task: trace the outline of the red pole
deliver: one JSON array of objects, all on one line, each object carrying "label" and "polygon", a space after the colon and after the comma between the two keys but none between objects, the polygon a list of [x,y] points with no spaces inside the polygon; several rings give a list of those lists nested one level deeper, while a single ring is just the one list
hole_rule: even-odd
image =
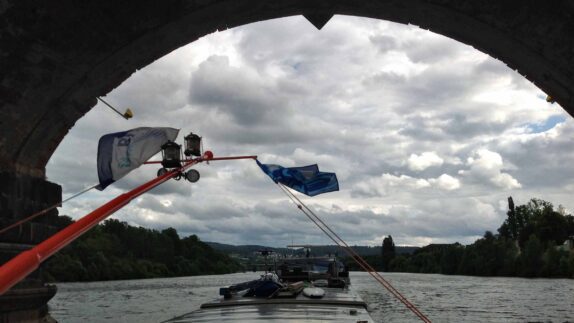
[{"label": "red pole", "polygon": [[247,159],[257,159],[257,156],[255,155],[251,156],[240,156],[222,157],[214,157],[208,160],[210,161],[227,160]]},{"label": "red pole", "polygon": [[39,267],[39,265],[49,257],[70,243],[104,219],[126,205],[132,200],[155,187],[165,182],[187,168],[204,160],[210,160],[210,158],[199,158],[186,162],[180,169],[175,169],[111,200],[74,223],[70,225],[31,249],[21,253],[0,267],[0,296],[17,283]]},{"label": "red pole", "polygon": [[[252,155],[248,156],[241,156],[221,157],[215,157],[207,159],[205,159],[209,161],[228,160],[249,159],[257,159],[257,156],[255,155]],[[161,161],[147,161],[149,162],[144,162],[144,164],[161,164]],[[188,160],[183,160],[183,162],[186,162],[190,160]]]}]

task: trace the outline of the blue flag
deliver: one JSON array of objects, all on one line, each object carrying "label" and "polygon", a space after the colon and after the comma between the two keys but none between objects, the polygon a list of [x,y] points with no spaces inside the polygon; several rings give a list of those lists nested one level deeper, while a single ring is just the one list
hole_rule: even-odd
[{"label": "blue flag", "polygon": [[130,130],[104,135],[99,139],[97,161],[98,175],[100,184],[95,188],[102,190],[128,173],[142,164],[161,150],[161,146],[168,141],[174,141],[178,134],[179,130],[171,128],[158,128],[143,127]]},{"label": "blue flag", "polygon": [[320,172],[318,167],[316,164],[307,166],[286,168],[278,165],[268,164],[262,164],[256,159],[257,165],[272,179],[277,183],[280,183],[306,195],[313,196],[320,194],[339,190],[338,180],[335,173]]}]

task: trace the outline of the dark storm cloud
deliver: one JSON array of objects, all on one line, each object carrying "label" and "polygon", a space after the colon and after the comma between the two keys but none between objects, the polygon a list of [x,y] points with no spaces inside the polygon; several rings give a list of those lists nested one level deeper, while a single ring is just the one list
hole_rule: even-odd
[{"label": "dark storm cloud", "polygon": [[369,37],[369,39],[373,45],[377,47],[377,49],[381,52],[387,52],[391,50],[396,50],[398,47],[398,41],[393,37],[389,35],[374,35]]},{"label": "dark storm cloud", "polygon": [[432,66],[420,74],[409,77],[407,82],[400,86],[394,86],[399,84],[391,84],[387,83],[379,85],[389,87],[404,99],[408,112],[417,112],[422,109],[445,109],[445,103],[451,105],[455,102],[464,98],[475,92],[479,85],[476,79],[470,77],[470,69],[464,69],[460,70],[454,69],[447,69],[437,66]]},{"label": "dark storm cloud", "polygon": [[231,67],[227,58],[219,56],[213,56],[199,65],[199,69],[192,74],[190,87],[191,91],[190,96],[191,103],[206,105],[232,117],[235,123],[241,126],[251,126],[262,123],[281,125],[282,120],[291,114],[286,98],[280,93],[275,90],[273,84],[268,84],[249,71]]},{"label": "dark storm cloud", "polygon": [[388,84],[393,84],[398,85],[405,84],[408,80],[407,76],[399,74],[390,70],[389,72],[380,72],[370,77],[363,80],[364,84],[368,86],[378,86]]},{"label": "dark storm cloud", "polygon": [[427,118],[419,115],[411,115],[405,118],[406,122],[405,126],[399,133],[417,140],[440,141],[445,141],[456,137],[459,141],[464,141],[481,136],[488,135],[499,135],[509,128],[508,123],[498,122],[500,123],[493,122],[475,121],[469,120],[468,116],[454,109],[454,111],[442,112]]},{"label": "dark storm cloud", "polygon": [[440,141],[444,140],[447,136],[443,128],[444,124],[437,124],[437,119],[435,118],[414,115],[405,118],[405,127],[399,130],[399,134],[416,139],[420,140],[431,141]]},{"label": "dark storm cloud", "polygon": [[457,113],[452,113],[443,117],[444,118],[448,118],[445,126],[444,127],[445,133],[451,138],[463,139],[476,137],[482,135],[501,135],[508,127],[508,125],[503,123],[486,123],[482,121],[475,121],[469,120],[469,117],[465,115]]},{"label": "dark storm cloud", "polygon": [[410,60],[416,63],[432,64],[450,60],[461,54],[468,46],[443,36],[435,35],[423,42],[419,40],[411,40],[406,42],[400,46]]}]

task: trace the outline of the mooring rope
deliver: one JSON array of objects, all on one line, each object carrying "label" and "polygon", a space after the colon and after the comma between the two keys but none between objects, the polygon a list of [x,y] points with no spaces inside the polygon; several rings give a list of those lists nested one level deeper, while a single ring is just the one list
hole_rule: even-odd
[{"label": "mooring rope", "polygon": [[282,192],[314,223],[335,243],[344,251],[362,268],[366,271],[386,289],[424,322],[431,322],[421,311],[397,290],[375,270],[359,255],[338,235],[323,221],[307,206],[283,184],[277,183]]},{"label": "mooring rope", "polygon": [[0,230],[0,234],[2,234],[7,231],[25,223],[58,207],[62,206],[62,204],[71,200],[97,187],[100,184],[96,184],[83,190],[58,203],[51,206],[35,213],[6,227]]}]

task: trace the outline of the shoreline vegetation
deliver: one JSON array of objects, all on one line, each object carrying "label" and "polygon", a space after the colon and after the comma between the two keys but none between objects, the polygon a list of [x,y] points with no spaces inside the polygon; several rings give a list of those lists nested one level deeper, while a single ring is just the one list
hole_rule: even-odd
[{"label": "shoreline vegetation", "polygon": [[[200,240],[195,234],[181,239],[176,230],[171,227],[161,231],[132,226],[114,219],[108,219],[94,228],[49,259],[41,268],[41,274],[49,281],[69,282],[76,281],[96,281],[153,278],[233,273],[241,271],[242,267],[234,260],[224,253],[215,250]],[[73,222],[70,217],[64,216],[60,218],[62,228]]]},{"label": "shoreline vegetation", "polygon": [[[508,197],[509,207],[506,219],[495,234],[487,230],[483,237],[471,244],[465,246],[458,243],[448,244],[431,244],[416,250],[411,254],[396,254],[394,244],[390,235],[384,239],[380,255],[366,256],[365,260],[378,270],[389,272],[432,273],[451,275],[517,277],[536,278],[574,278],[574,217],[566,212],[561,205],[556,211],[551,203],[538,199],[532,199],[526,204],[515,207],[513,200]],[[360,270],[351,259],[346,259],[352,270]]]},{"label": "shoreline vegetation", "polygon": [[[532,199],[526,204],[515,207],[510,196],[507,218],[495,234],[487,230],[482,238],[469,245],[454,244],[431,244],[421,248],[395,246],[390,235],[384,239],[381,247],[353,246],[354,250],[378,271],[388,272],[431,273],[450,275],[562,278],[574,278],[574,251],[572,247],[574,236],[574,217],[566,213],[561,205],[556,211],[551,203],[538,199]],[[161,231],[132,226],[114,219],[108,219],[50,258],[41,268],[41,274],[49,281],[69,282],[74,281],[97,281],[221,274],[238,272],[253,269],[252,263],[262,262],[256,251],[264,249],[280,254],[292,252],[292,249],[257,246],[234,246],[211,242],[202,242],[195,234],[181,239],[176,230],[171,227]],[[313,247],[313,255],[343,254],[334,246]],[[68,216],[61,216],[59,226],[63,228],[74,221]],[[350,270],[361,270],[349,257],[346,262]],[[571,245],[563,244],[569,240]]]}]

